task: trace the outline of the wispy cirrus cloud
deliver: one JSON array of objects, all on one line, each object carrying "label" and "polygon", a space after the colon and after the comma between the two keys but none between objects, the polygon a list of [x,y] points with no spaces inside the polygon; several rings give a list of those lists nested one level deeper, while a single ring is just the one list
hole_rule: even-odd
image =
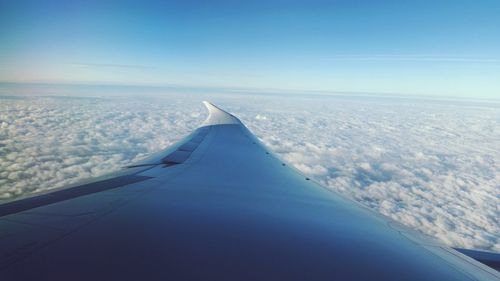
[{"label": "wispy cirrus cloud", "polygon": [[151,69],[155,68],[153,66],[143,65],[126,64],[100,63],[68,63],[68,65],[76,67],[93,68],[98,68],[119,69]]},{"label": "wispy cirrus cloud", "polygon": [[477,56],[455,56],[433,55],[415,54],[417,55],[402,55],[366,54],[361,54],[359,55],[340,55],[324,58],[324,61],[367,61],[392,62],[390,61],[398,62],[402,62],[406,61],[410,62],[445,62],[468,63],[500,63],[500,58],[496,58]]}]

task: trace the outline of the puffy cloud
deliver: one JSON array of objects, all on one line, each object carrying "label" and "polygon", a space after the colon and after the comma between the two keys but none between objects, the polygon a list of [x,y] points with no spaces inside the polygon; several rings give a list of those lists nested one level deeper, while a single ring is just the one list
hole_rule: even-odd
[{"label": "puffy cloud", "polygon": [[257,114],[255,117],[256,120],[267,120],[267,117],[263,115]]},{"label": "puffy cloud", "polygon": [[[238,113],[256,135],[260,136],[266,145],[295,167],[324,185],[370,207],[383,214],[431,236],[437,237],[447,244],[453,246],[500,251],[500,224],[498,220],[500,216],[500,106],[496,104],[483,104],[433,101],[345,98],[336,97],[310,98],[296,98],[285,99],[268,98],[264,107],[251,105]],[[269,118],[255,123],[251,117],[262,113]]]},{"label": "puffy cloud", "polygon": [[11,199],[32,192],[61,187],[81,180],[85,178],[98,176],[117,170],[122,167],[170,145],[196,127],[203,118],[201,105],[193,102],[158,99],[129,98],[125,99],[115,98],[111,99],[101,98],[56,98],[38,97],[19,99],[1,99],[0,108],[0,178],[0,199]]},{"label": "puffy cloud", "polygon": [[329,188],[360,202],[385,215],[439,239],[452,246],[500,251],[500,210],[500,106],[491,104],[487,105],[449,102],[331,97],[295,97],[232,95],[169,95],[163,97],[135,98],[51,98],[45,97],[10,99],[0,99],[0,199],[10,199],[30,192],[60,187],[88,177],[97,176],[110,172],[168,146],[198,126],[207,115],[198,100],[208,99],[235,114],[274,152],[301,171]]}]

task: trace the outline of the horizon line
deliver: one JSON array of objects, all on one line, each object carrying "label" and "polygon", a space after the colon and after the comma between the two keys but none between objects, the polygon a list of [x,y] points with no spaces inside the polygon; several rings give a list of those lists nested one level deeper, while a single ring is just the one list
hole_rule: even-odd
[{"label": "horizon line", "polygon": [[[26,86],[30,85],[53,86],[72,86],[95,87],[123,87],[132,89],[135,88],[166,89],[188,90],[190,89],[197,90],[214,91],[221,90],[227,93],[230,92],[253,94],[291,94],[295,95],[306,94],[326,96],[345,95],[373,97],[382,97],[405,98],[421,99],[440,100],[444,99],[449,100],[467,100],[500,102],[500,97],[483,97],[461,96],[437,95],[396,92],[378,92],[339,90],[298,89],[274,88],[242,87],[205,85],[164,84],[146,83],[131,83],[91,81],[10,81],[0,80],[0,85],[13,85]],[[3,94],[0,91],[0,96]]]}]

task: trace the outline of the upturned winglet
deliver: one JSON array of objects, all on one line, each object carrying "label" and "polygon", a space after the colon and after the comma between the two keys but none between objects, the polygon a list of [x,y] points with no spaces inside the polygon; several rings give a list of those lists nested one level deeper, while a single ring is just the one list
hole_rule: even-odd
[{"label": "upturned winglet", "polygon": [[217,125],[230,124],[241,124],[241,122],[238,118],[231,114],[221,109],[209,102],[205,101],[203,101],[203,103],[208,110],[209,111],[209,115],[202,125],[203,126]]}]

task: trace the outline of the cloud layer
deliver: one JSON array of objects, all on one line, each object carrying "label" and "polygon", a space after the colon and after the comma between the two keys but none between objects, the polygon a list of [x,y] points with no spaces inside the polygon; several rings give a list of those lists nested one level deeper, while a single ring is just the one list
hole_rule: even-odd
[{"label": "cloud layer", "polygon": [[110,99],[100,98],[50,98],[38,97],[18,99],[1,99],[0,108],[0,199],[10,199],[32,192],[61,187],[89,177],[99,176],[116,170],[153,152],[158,151],[170,145],[196,127],[204,117],[198,113],[192,113],[200,110],[201,106],[197,104],[192,108],[195,103],[184,104],[179,100],[160,101],[129,98],[125,99],[115,98]]},{"label": "cloud layer", "polygon": [[379,98],[250,96],[242,95],[213,95],[209,97],[200,95],[169,95],[162,98],[89,98],[48,97],[0,99],[0,199],[7,200],[32,192],[65,186],[83,179],[108,173],[168,146],[201,124],[206,114],[199,100],[207,98],[236,115],[278,155],[304,173],[330,188],[370,207],[383,214],[441,240],[452,246],[500,251],[499,225],[500,209],[500,106],[489,105]]}]

